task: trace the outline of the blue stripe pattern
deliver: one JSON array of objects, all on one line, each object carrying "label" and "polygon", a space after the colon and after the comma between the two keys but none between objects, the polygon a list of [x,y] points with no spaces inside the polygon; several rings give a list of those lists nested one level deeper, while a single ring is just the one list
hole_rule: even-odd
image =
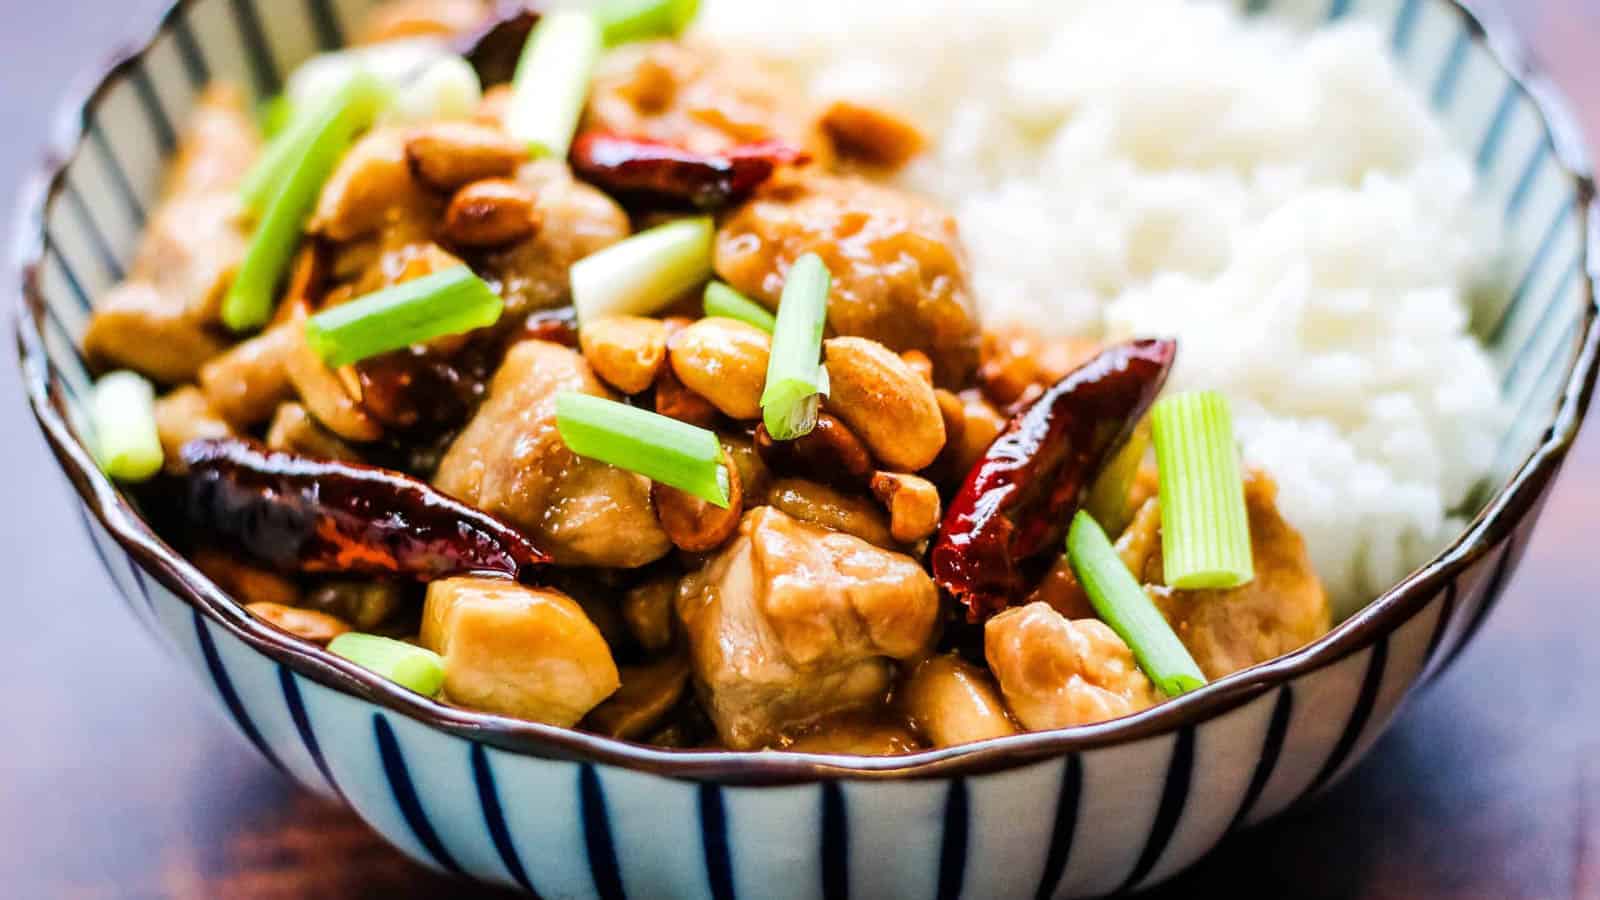
[{"label": "blue stripe pattern", "polygon": [[1044,869],[1035,896],[1037,900],[1047,900],[1055,895],[1069,863],[1078,819],[1082,788],[1082,762],[1078,754],[1071,754],[1064,762],[1049,846],[1047,850]]},{"label": "blue stripe pattern", "polygon": [[604,793],[593,764],[584,763],[579,770],[580,811],[589,866],[596,890],[602,900],[624,900],[625,894],[621,883],[619,866],[610,827]]},{"label": "blue stripe pattern", "polygon": [[332,0],[306,0],[309,16],[317,36],[319,47],[326,52],[344,47],[345,39],[336,11],[333,7]]},{"label": "blue stripe pattern", "polygon": [[294,674],[288,667],[280,664],[278,668],[280,685],[286,706],[304,747],[318,771],[335,794],[343,798],[343,792],[332,774],[312,725]]},{"label": "blue stripe pattern", "polygon": [[1149,838],[1133,869],[1117,893],[1130,892],[1140,884],[1156,867],[1177,829],[1187,802],[1193,773],[1195,735],[1194,726],[1184,726],[1176,735],[1167,777]]},{"label": "blue stripe pattern", "polygon": [[1425,672],[1433,661],[1447,631],[1453,616],[1458,594],[1458,586],[1454,580],[1446,588],[1438,619],[1425,651],[1422,667]]},{"label": "blue stripe pattern", "polygon": [[1464,24],[1459,30],[1434,85],[1432,96],[1432,106],[1438,110],[1448,109],[1452,105],[1471,43],[1471,35]]},{"label": "blue stripe pattern", "polygon": [[706,870],[712,900],[735,900],[736,896],[728,839],[727,822],[721,787],[713,783],[702,783],[699,788],[699,811]]},{"label": "blue stripe pattern", "polygon": [[460,875],[465,873],[443,844],[423,809],[401,749],[391,726],[382,713],[374,713],[373,728],[382,766],[394,799],[405,821],[415,837],[438,866],[453,874]]},{"label": "blue stripe pattern", "polygon": [[189,21],[186,11],[181,11],[172,19],[172,31],[178,52],[191,87],[198,88],[210,81],[209,65]]},{"label": "blue stripe pattern", "polygon": [[64,181],[62,193],[83,225],[95,250],[100,263],[111,281],[120,282],[125,278],[125,269],[99,223],[90,210],[78,188],[71,181]]},{"label": "blue stripe pattern", "polygon": [[829,781],[821,784],[821,885],[825,900],[846,900],[849,896],[849,827],[846,801],[841,787],[837,782]]},{"label": "blue stripe pattern", "polygon": [[1542,165],[1553,151],[1548,135],[1541,134],[1509,199],[1505,211],[1505,218],[1508,222],[1518,218],[1529,197]]},{"label": "blue stripe pattern", "polygon": [[263,25],[253,0],[233,0],[234,19],[258,95],[263,97],[276,94],[281,86],[281,78]]},{"label": "blue stripe pattern", "polygon": [[1539,276],[1546,271],[1545,264],[1557,243],[1574,210],[1575,202],[1570,200],[1562,204],[1557,214],[1547,227],[1534,256],[1524,270],[1505,310],[1488,338],[1490,345],[1499,345],[1507,326],[1515,317],[1516,312]]},{"label": "blue stripe pattern", "polygon": [[1399,56],[1405,57],[1409,52],[1414,35],[1421,8],[1421,0],[1405,0],[1395,20],[1392,42],[1393,51]]},{"label": "blue stripe pattern", "polygon": [[1517,102],[1521,95],[1520,85],[1508,78],[1503,93],[1489,126],[1480,144],[1476,157],[1476,167],[1480,173],[1486,173],[1492,169],[1496,161],[1511,119],[1517,108]]},{"label": "blue stripe pattern", "polygon": [[169,155],[175,150],[177,143],[176,129],[167,114],[155,90],[142,58],[131,64],[131,75],[130,79],[136,93],[145,109],[150,126],[163,155]]},{"label": "blue stripe pattern", "polygon": [[532,884],[511,838],[486,750],[482,745],[474,743],[469,750],[470,763],[486,827],[502,863],[518,886],[536,898],[540,897]]},{"label": "blue stripe pattern", "polygon": [[961,895],[965,880],[970,822],[968,789],[964,778],[955,778],[950,783],[947,794],[944,817],[937,892],[937,900],[957,900]]},{"label": "blue stripe pattern", "polygon": [[1482,604],[1473,613],[1460,639],[1451,651],[1439,670],[1440,674],[1449,669],[1472,640],[1484,623],[1503,590],[1517,546],[1518,536],[1514,534],[1506,540],[1500,559],[1483,595]]},{"label": "blue stripe pattern", "polygon": [[[44,235],[44,251],[47,257],[54,256],[81,311],[87,312],[92,309],[92,300],[74,268],[61,251],[50,232],[46,231]],[[46,311],[51,314],[57,313],[54,304],[47,304]]]},{"label": "blue stripe pattern", "polygon": [[90,142],[94,144],[102,155],[114,186],[124,204],[131,222],[141,229],[147,220],[145,208],[120,160],[97,121],[93,121],[88,124],[87,135]]},{"label": "blue stripe pattern", "polygon": [[[1581,272],[1582,260],[1574,260],[1562,277],[1540,314],[1538,321],[1514,356],[1501,380],[1501,387],[1503,391],[1515,383],[1527,364],[1539,361],[1531,359],[1533,347],[1545,333],[1552,318],[1562,306],[1561,300],[1565,297]],[[1515,308],[1520,302],[1514,299],[1513,306],[1496,330],[1498,335],[1503,337],[1503,332],[1514,314]]]},{"label": "blue stripe pattern", "polygon": [[263,738],[242,703],[226,670],[200,611],[196,607],[192,612],[196,638],[212,682],[236,726],[272,766],[287,774],[287,770]]},{"label": "blue stripe pattern", "polygon": [[1275,770],[1283,748],[1292,716],[1294,702],[1292,686],[1285,685],[1279,690],[1256,766],[1239,807],[1229,825],[1228,833],[1241,828],[1253,811]]},{"label": "blue stripe pattern", "polygon": [[1347,724],[1330,756],[1304,793],[1301,800],[1314,795],[1329,783],[1351,755],[1364,731],[1374,709],[1386,668],[1389,638],[1387,633],[1375,642],[1370,652],[1368,667]]},{"label": "blue stripe pattern", "polygon": [[1352,0],[1331,0],[1329,8],[1326,17],[1329,22],[1337,21],[1343,18],[1349,13],[1352,4]]}]

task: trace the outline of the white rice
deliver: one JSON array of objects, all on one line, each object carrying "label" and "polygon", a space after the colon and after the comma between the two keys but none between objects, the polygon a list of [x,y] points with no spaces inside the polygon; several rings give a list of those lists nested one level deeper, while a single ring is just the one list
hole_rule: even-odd
[{"label": "white rice", "polygon": [[1305,34],[1267,20],[1245,20],[1229,7],[1181,0],[1000,0],[977,7],[961,0],[708,0],[699,28],[721,40],[752,46],[792,64],[818,95],[876,99],[919,118],[937,140],[936,149],[904,177],[909,185],[941,198],[960,220],[986,322],[1021,320],[1050,332],[1180,337],[1179,387],[1220,387],[1233,400],[1245,455],[1277,478],[1283,512],[1303,533],[1339,611],[1345,615],[1390,586],[1455,535],[1461,524],[1450,516],[1486,472],[1501,420],[1496,381],[1484,351],[1468,332],[1467,295],[1491,279],[1497,238],[1474,209],[1474,173],[1391,63],[1378,30],[1356,24]]}]

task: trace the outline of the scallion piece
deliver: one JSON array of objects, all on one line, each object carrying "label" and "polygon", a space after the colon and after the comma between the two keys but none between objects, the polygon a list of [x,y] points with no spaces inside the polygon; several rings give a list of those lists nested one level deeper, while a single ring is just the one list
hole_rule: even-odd
[{"label": "scallion piece", "polygon": [[412,280],[322,311],[306,320],[306,340],[328,365],[335,368],[448,335],[458,334],[495,324],[503,309],[502,299],[464,264]]},{"label": "scallion piece", "polygon": [[781,441],[794,440],[809,433],[815,426],[820,400],[828,392],[827,373],[821,362],[821,345],[826,322],[827,302],[831,287],[831,274],[818,255],[808,253],[796,261],[790,269],[777,313],[767,378],[761,402],[765,427],[773,438]]},{"label": "scallion piece", "polygon": [[443,658],[432,651],[401,641],[375,635],[348,632],[337,637],[327,646],[329,651],[410,690],[428,697],[435,697],[443,686],[445,675]]},{"label": "scallion piece", "polygon": [[533,29],[519,62],[513,83],[513,94],[506,113],[505,128],[513,137],[526,142],[535,156],[566,158],[589,93],[591,78],[601,50],[601,28],[593,15],[583,11],[562,11],[545,15]]},{"label": "scallion piece", "polygon": [[650,315],[711,278],[714,228],[711,218],[699,217],[669,223],[646,231],[582,259],[571,267],[570,280],[574,304],[580,324],[615,315]]},{"label": "scallion piece", "polygon": [[707,317],[723,317],[741,321],[771,333],[776,329],[776,317],[768,310],[722,282],[713,281],[707,286],[704,296],[704,312]]},{"label": "scallion piece", "polygon": [[258,107],[257,118],[262,135],[269,140],[285,131],[293,119],[295,105],[286,94],[278,94],[262,102]]},{"label": "scallion piece", "polygon": [[112,478],[127,482],[144,482],[161,470],[164,458],[154,413],[154,388],[145,378],[131,371],[117,371],[104,376],[95,385],[92,396],[91,415],[95,438],[96,457],[103,471]]},{"label": "scallion piece", "polygon": [[271,316],[279,282],[301,238],[304,225],[317,201],[320,190],[357,134],[369,126],[387,99],[387,91],[375,77],[359,72],[321,107],[297,120],[282,140],[289,142],[280,161],[262,161],[283,168],[266,181],[272,192],[261,213],[244,258],[222,305],[222,320],[233,331],[246,331],[264,325]]},{"label": "scallion piece", "polygon": [[1245,584],[1254,579],[1251,539],[1231,415],[1226,398],[1213,391],[1177,395],[1160,401],[1153,410],[1153,435],[1159,469],[1159,495],[1161,500],[1164,574],[1167,585],[1180,590],[1227,589]]},{"label": "scallion piece", "polygon": [[565,392],[557,395],[557,426],[562,439],[575,454],[641,474],[657,482],[678,489],[723,508],[729,508],[729,480],[723,465],[724,452],[716,435],[709,430],[628,405],[577,392]]},{"label": "scallion piece", "polygon": [[1135,429],[1121,449],[1113,456],[1093,483],[1084,501],[1084,506],[1108,534],[1118,535],[1127,527],[1135,512],[1129,502],[1132,487],[1150,447],[1151,431],[1149,420],[1145,419]]},{"label": "scallion piece", "polygon": [[628,42],[676,36],[686,29],[699,12],[700,0],[608,0],[595,8],[594,15],[600,24],[604,41],[608,47]]},{"label": "scallion piece", "polygon": [[1070,528],[1067,544],[1068,559],[1097,613],[1130,647],[1140,667],[1156,686],[1170,698],[1202,687],[1207,681],[1192,656],[1118,555],[1104,531],[1088,512],[1079,510]]}]

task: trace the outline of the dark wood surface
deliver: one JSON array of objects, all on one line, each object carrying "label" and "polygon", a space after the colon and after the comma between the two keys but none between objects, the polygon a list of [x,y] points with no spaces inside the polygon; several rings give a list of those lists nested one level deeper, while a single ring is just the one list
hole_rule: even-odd
[{"label": "dark wood surface", "polygon": [[[205,706],[184,672],[113,604],[73,513],[67,492],[22,406],[12,364],[0,365],[0,501],[0,552],[14,580],[0,607],[0,897],[411,898],[471,895],[471,887],[437,879],[389,850],[354,817],[291,787]],[[1345,898],[1600,898],[1600,657],[1588,644],[1600,635],[1600,555],[1595,539],[1600,497],[1600,434],[1582,442],[1501,610],[1447,678],[1415,701],[1354,775],[1315,806],[1229,841],[1218,853],[1157,895],[1184,898],[1229,894]],[[7,187],[30,165],[67,80],[150,20],[161,0],[0,0],[0,173]],[[1600,0],[1504,0],[1585,117],[1591,134],[1600,132]]]}]

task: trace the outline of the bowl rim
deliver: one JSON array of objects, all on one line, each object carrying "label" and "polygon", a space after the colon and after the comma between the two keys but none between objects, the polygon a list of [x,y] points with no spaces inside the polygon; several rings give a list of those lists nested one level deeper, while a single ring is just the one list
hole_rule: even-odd
[{"label": "bowl rim", "polygon": [[19,364],[29,406],[79,500],[140,567],[204,617],[277,664],[330,689],[361,699],[450,735],[519,755],[600,764],[685,780],[731,784],[801,784],[834,779],[872,780],[935,779],[987,774],[1073,754],[1159,737],[1228,713],[1297,678],[1343,661],[1409,621],[1454,579],[1507,539],[1543,498],[1577,436],[1600,376],[1600,308],[1596,301],[1600,264],[1600,203],[1581,129],[1561,94],[1540,71],[1503,17],[1480,7],[1482,0],[1447,0],[1499,65],[1526,92],[1550,136],[1556,162],[1573,182],[1585,232],[1582,253],[1585,310],[1579,344],[1546,436],[1457,538],[1430,561],[1320,639],[1292,653],[1218,680],[1197,691],[1126,718],[1073,728],[1023,734],[894,758],[766,752],[664,750],[576,731],[447,706],[408,691],[254,619],[149,528],[72,435],[42,337],[44,303],[39,283],[45,250],[45,212],[64,183],[67,167],[85,137],[90,112],[121,73],[138,62],[197,0],[173,0],[137,41],[121,45],[104,66],[87,71],[68,94],[42,161],[19,195],[11,264],[20,289],[15,312]]}]

